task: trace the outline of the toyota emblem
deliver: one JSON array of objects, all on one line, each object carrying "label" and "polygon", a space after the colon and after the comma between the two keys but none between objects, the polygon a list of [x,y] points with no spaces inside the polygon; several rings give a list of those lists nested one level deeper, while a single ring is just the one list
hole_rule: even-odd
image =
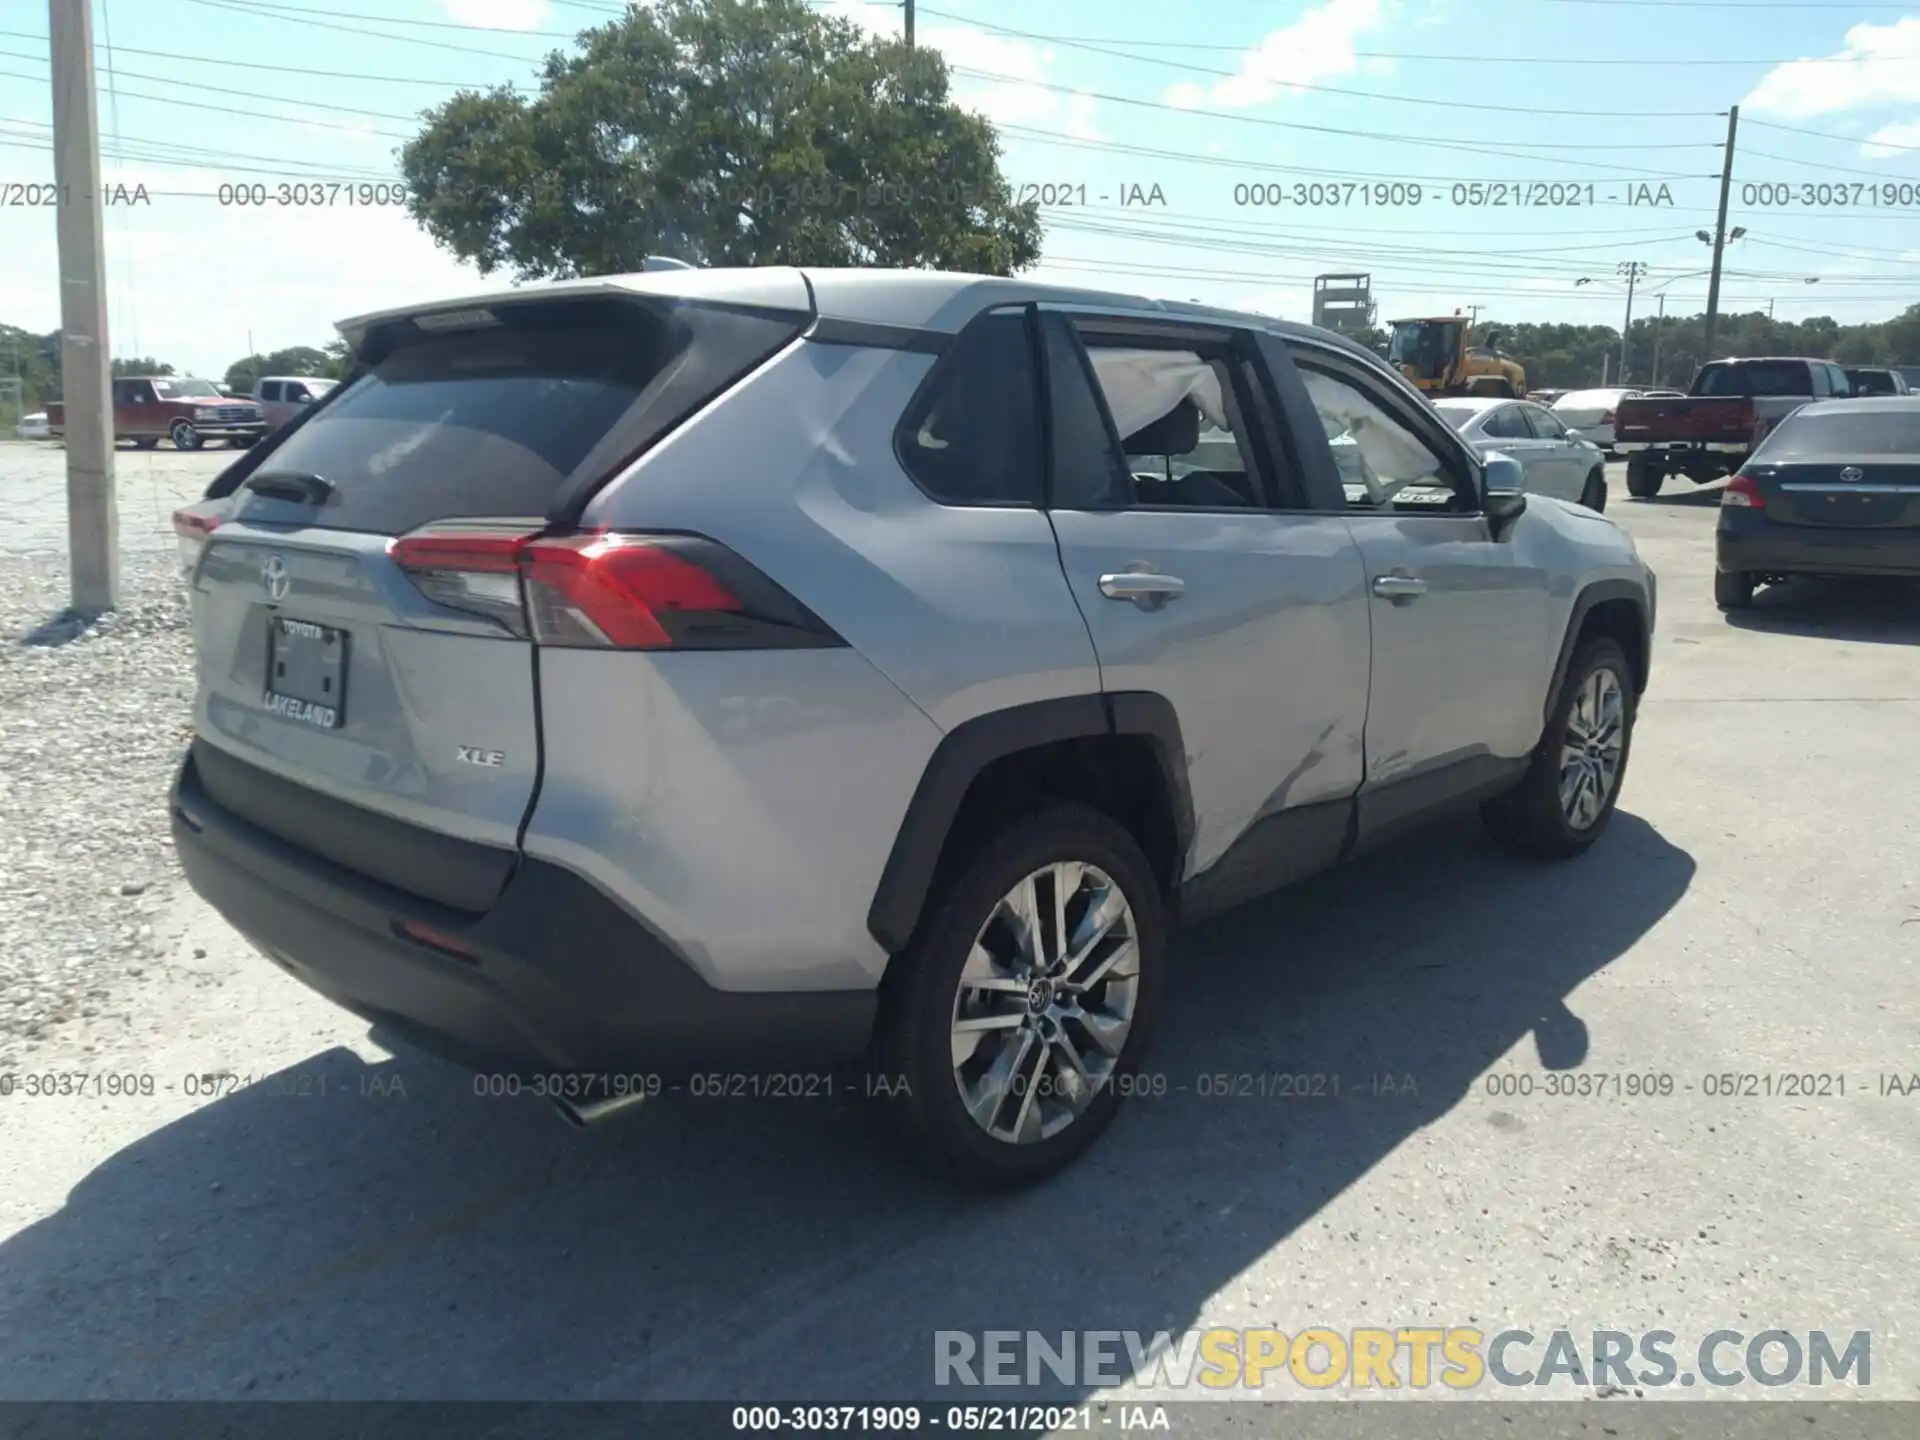
[{"label": "toyota emblem", "polygon": [[289,570],[285,558],[277,554],[269,557],[262,570],[262,583],[270,600],[278,602],[284,599],[290,587]]},{"label": "toyota emblem", "polygon": [[1863,478],[1864,473],[1861,468],[1854,466],[1848,466],[1839,471],[1839,478],[1846,482],[1857,482]]}]

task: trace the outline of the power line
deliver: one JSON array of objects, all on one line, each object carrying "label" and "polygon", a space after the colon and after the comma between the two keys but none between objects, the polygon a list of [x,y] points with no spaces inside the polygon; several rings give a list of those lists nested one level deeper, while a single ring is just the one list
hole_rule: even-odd
[{"label": "power line", "polygon": [[[1500,105],[1469,101],[1395,95],[1312,83],[1274,80],[1268,82],[1280,90],[1338,95],[1378,102],[1435,106],[1448,109],[1591,118],[1705,118],[1723,113],[1715,111],[1581,111],[1553,108]],[[1062,37],[1048,37],[922,6],[923,14],[959,21],[979,30],[1078,49],[1093,53],[1169,68],[1186,73],[1205,74],[1228,79],[1260,79],[1238,71],[1134,54],[1093,42]]]},{"label": "power line", "polygon": [[[1482,65],[1624,67],[1752,67],[1781,65],[1903,63],[1920,62],[1920,53],[1829,56],[1791,56],[1736,58],[1697,56],[1598,57],[1555,55],[1505,55],[1355,50],[1354,58]],[[205,63],[383,82],[473,88],[488,82],[452,82],[400,76],[384,76],[270,65],[257,62],[118,46],[125,53]],[[1183,41],[1154,38],[1035,34],[1035,40],[1058,44],[1103,45],[1244,55],[1258,45]],[[0,36],[46,42],[44,34],[0,29]],[[613,17],[621,12],[583,4],[581,0],[553,0]],[[563,32],[514,32],[560,39]],[[895,8],[884,0],[871,0],[877,8]],[[810,5],[824,5],[829,0],[806,0]],[[466,53],[493,54],[485,51],[462,51]],[[246,0],[234,0],[244,8]],[[500,56],[518,60],[525,57]]]},{"label": "power line", "polygon": [[[1848,143],[1874,144],[1890,150],[1920,153],[1920,145],[1897,145],[1876,141],[1864,136],[1847,136],[1835,133],[1757,120],[1749,120],[1750,125]],[[1920,62],[1920,56],[1915,56],[1916,62]]]},{"label": "power line", "polygon": [[[394,120],[409,123],[417,123],[419,116],[367,110],[359,107],[327,104],[323,102],[293,99],[289,97],[179,80],[174,77],[119,70],[118,74],[135,79],[176,85],[184,89],[255,99],[260,99],[370,118]],[[0,50],[0,56],[29,60],[38,58],[18,52]]]},{"label": "power line", "polygon": [[283,20],[293,18],[309,26],[367,38],[375,38],[428,48],[514,61],[528,65],[537,65],[540,58],[421,38],[414,36],[339,24],[324,19],[312,18],[313,12],[300,11],[291,15],[271,13],[234,0],[182,0],[186,3],[248,16],[257,19]]},{"label": "power line", "polygon": [[[1370,139],[1514,159],[1538,161],[1552,159],[1551,155],[1533,155],[1502,148],[1491,142],[1442,139],[1288,121],[1216,111],[1116,95],[960,66],[949,66],[954,74],[1023,86],[1115,104],[1181,114],[1216,121],[1331,135],[1349,139]],[[1648,145],[1615,142],[1595,145],[1546,145],[1541,147],[1552,151],[1587,150],[1715,149],[1708,142],[1689,142]],[[1700,177],[1680,172],[1661,172],[1616,165],[1606,167],[1590,161],[1560,160],[1561,164],[1614,170],[1650,178],[1679,179]]]},{"label": "power line", "polygon": [[1884,170],[1870,170],[1853,167],[1839,166],[1826,161],[1794,158],[1749,150],[1743,151],[1743,155],[1784,163],[1815,167],[1829,172],[1869,176],[1883,182],[1902,183],[1897,177],[1889,177]]},{"label": "power line", "polygon": [[[305,125],[357,134],[404,140],[413,139],[410,135],[309,119],[182,100],[173,97],[149,95],[142,92],[120,91],[120,95],[130,99],[138,99],[189,108],[242,116],[255,121],[266,120]],[[28,80],[44,84],[45,77],[0,70],[0,78]]]}]

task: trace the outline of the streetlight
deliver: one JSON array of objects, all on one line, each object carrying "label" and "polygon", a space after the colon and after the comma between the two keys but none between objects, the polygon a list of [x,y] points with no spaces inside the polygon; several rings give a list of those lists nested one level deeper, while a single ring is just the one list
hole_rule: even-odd
[{"label": "streetlight", "polygon": [[[1665,291],[1673,284],[1681,280],[1712,274],[1710,268],[1694,272],[1688,272],[1672,277],[1659,286],[1655,292],[1659,302],[1653,350],[1652,382],[1655,387],[1659,387],[1659,362],[1664,320]],[[1706,232],[1696,232],[1702,235]]]},{"label": "streetlight", "polygon": [[[1646,274],[1648,268],[1644,262],[1629,261],[1620,263],[1616,271],[1626,282],[1626,311],[1622,329],[1620,382],[1623,386],[1628,383],[1629,363],[1628,349],[1634,291],[1637,280]],[[1593,283],[1593,277],[1582,277],[1575,281],[1575,288]]]}]

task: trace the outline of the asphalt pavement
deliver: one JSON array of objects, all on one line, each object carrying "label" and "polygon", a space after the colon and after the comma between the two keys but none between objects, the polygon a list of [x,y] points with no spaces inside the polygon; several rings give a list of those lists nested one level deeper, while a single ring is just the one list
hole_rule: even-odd
[{"label": "asphalt pavement", "polygon": [[[936,1332],[1455,1327],[1676,1332],[1683,1352],[1712,1331],[1872,1332],[1871,1383],[1650,1389],[1644,1398],[1920,1399],[1920,1095],[1888,1092],[1920,1067],[1920,608],[1911,589],[1796,586],[1731,622],[1710,601],[1714,488],[1632,502],[1614,466],[1611,506],[1660,575],[1660,630],[1620,811],[1604,841],[1577,863],[1540,867],[1502,857],[1465,823],[1222,918],[1181,939],[1154,1071],[1167,1093],[1137,1101],[1081,1165],[1040,1190],[989,1200],[947,1193],[893,1163],[847,1100],[661,1101],[592,1134],[569,1131],[542,1101],[477,1097],[470,1077],[412,1053],[395,1054],[253,953],[181,887],[161,935],[167,953],[112,1010],[66,1028],[30,1061],[34,1071],[129,1076],[153,1093],[0,1100],[0,1398],[982,1401],[1083,1398],[1085,1387],[936,1391]],[[1274,1076],[1338,1077],[1339,1093],[1299,1098]],[[1470,1398],[1568,1397],[1567,1385],[1516,1389],[1487,1383]],[[1325,1399],[1279,1370],[1265,1395]],[[1137,1384],[1108,1400],[1170,1393]]]}]

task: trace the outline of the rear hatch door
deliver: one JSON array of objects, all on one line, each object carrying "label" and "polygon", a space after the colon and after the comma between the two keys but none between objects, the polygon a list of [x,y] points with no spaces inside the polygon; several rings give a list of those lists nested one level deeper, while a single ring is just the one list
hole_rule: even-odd
[{"label": "rear hatch door", "polygon": [[362,373],[224,477],[209,494],[221,513],[193,572],[192,608],[199,671],[194,769],[210,798],[250,822],[339,864],[461,910],[485,909],[510,875],[541,767],[535,645],[527,639],[518,573],[455,575],[459,595],[392,552],[399,537],[474,531],[510,535],[563,525],[603,479],[805,329],[811,304],[796,273],[791,313],[749,312],[663,295],[496,301],[486,309],[380,320],[361,341]]}]

